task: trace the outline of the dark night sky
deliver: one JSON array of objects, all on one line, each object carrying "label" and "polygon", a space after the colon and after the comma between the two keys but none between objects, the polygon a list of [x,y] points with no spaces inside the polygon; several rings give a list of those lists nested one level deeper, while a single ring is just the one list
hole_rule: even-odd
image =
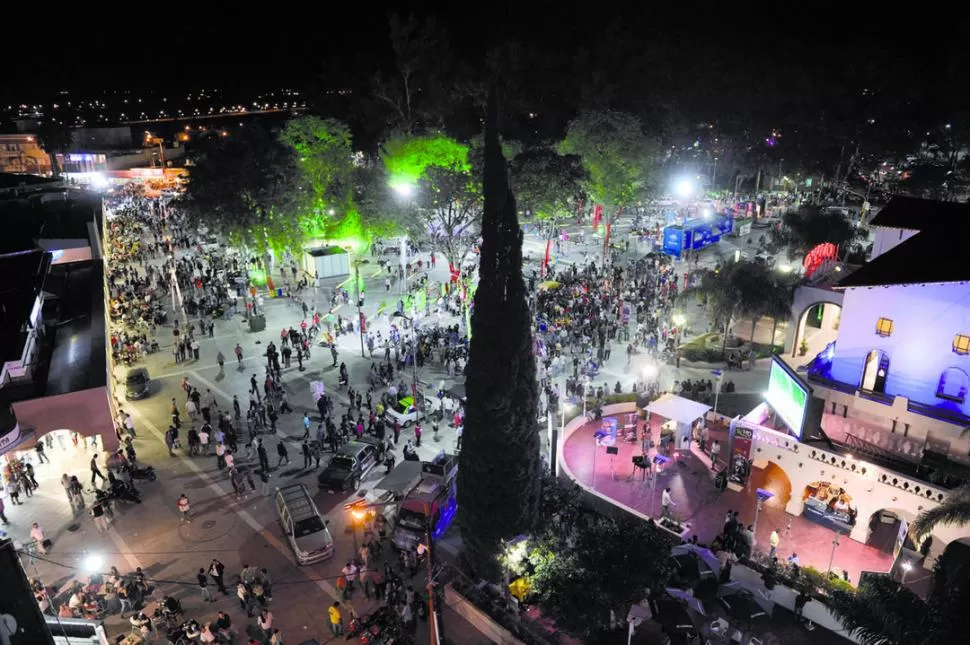
[{"label": "dark night sky", "polygon": [[[949,68],[966,63],[964,27],[941,29],[939,14],[919,16],[911,6],[904,15],[893,16],[889,7],[857,14],[844,3],[767,4],[763,6],[698,2],[685,4],[621,3],[612,6],[593,3],[543,3],[544,9],[524,0],[517,3],[489,2],[408,3],[321,3],[318,10],[303,9],[298,3],[260,3],[248,11],[244,3],[226,5],[226,13],[195,16],[191,5],[160,4],[155,16],[115,13],[107,17],[84,15],[51,18],[30,14],[16,16],[32,27],[5,30],[3,41],[5,52],[25,52],[26,64],[5,65],[0,91],[2,99],[30,99],[59,88],[74,90],[120,88],[190,89],[207,86],[252,86],[258,89],[304,83],[328,69],[331,74],[370,75],[376,66],[390,63],[386,16],[389,9],[435,14],[446,24],[460,54],[472,65],[480,64],[488,44],[511,38],[541,42],[568,60],[578,45],[592,46],[610,36],[610,22],[625,26],[628,40],[641,38],[645,46],[663,37],[688,66],[717,65],[797,78],[802,69],[823,65],[863,63],[891,68],[903,60],[918,71],[925,85]],[[138,5],[139,11],[151,11],[152,5]]]}]

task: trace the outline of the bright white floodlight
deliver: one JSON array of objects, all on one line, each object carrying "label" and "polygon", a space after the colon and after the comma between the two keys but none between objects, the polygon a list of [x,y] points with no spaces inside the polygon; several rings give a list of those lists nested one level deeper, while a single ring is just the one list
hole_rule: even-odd
[{"label": "bright white floodlight", "polygon": [[410,184],[406,183],[395,183],[392,187],[395,192],[402,198],[407,198],[411,197],[414,191],[414,187]]},{"label": "bright white floodlight", "polygon": [[677,196],[684,199],[688,198],[694,193],[694,184],[689,178],[682,178],[675,183],[674,187],[674,191]]}]

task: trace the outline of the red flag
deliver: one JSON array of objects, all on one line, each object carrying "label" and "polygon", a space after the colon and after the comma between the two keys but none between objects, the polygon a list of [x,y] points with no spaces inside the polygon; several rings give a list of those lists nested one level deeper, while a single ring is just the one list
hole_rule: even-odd
[{"label": "red flag", "polygon": [[593,224],[593,230],[595,233],[602,218],[602,213],[603,209],[601,205],[597,205],[594,209],[592,226]]}]

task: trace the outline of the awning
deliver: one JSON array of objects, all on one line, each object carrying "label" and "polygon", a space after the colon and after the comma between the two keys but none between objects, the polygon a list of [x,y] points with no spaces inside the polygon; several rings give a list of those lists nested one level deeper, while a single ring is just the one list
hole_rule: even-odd
[{"label": "awning", "polygon": [[683,424],[690,424],[702,417],[710,410],[711,406],[675,395],[667,393],[646,406],[646,411]]},{"label": "awning", "polygon": [[373,487],[376,490],[382,490],[405,493],[415,488],[421,479],[422,473],[422,464],[418,461],[405,461],[399,464]]}]

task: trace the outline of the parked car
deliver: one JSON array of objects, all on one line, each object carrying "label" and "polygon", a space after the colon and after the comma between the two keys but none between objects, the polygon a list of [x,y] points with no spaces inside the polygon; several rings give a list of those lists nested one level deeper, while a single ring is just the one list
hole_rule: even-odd
[{"label": "parked car", "polygon": [[427,416],[421,406],[416,406],[413,397],[408,396],[400,399],[393,405],[386,408],[384,415],[386,425],[393,426],[396,420],[402,427],[407,427],[412,423]]},{"label": "parked car", "polygon": [[333,539],[327,527],[327,522],[320,514],[312,499],[306,485],[297,483],[279,488],[276,495],[278,517],[282,530],[295,554],[298,565],[308,565],[330,558],[334,553]]},{"label": "parked car", "polygon": [[330,492],[357,491],[361,482],[373,468],[384,461],[384,450],[382,442],[368,437],[363,437],[341,446],[325,468],[318,477],[319,487]]},{"label": "parked car", "polygon": [[147,369],[142,367],[131,369],[127,372],[125,386],[126,400],[134,400],[147,397],[150,393],[150,384],[151,380]]}]

